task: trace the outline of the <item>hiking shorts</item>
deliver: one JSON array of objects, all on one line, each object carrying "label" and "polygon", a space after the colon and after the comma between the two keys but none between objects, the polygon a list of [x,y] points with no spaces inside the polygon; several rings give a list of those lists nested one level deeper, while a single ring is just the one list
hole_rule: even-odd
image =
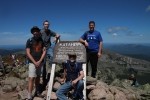
[{"label": "hiking shorts", "polygon": [[33,63],[29,63],[29,77],[40,77],[41,76],[43,64],[41,64],[41,67],[40,65],[37,69]]}]

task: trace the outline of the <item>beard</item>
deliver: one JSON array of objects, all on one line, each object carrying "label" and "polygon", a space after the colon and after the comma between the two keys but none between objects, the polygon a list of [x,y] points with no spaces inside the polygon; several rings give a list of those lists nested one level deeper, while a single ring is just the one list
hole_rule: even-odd
[{"label": "beard", "polygon": [[40,36],[35,36],[33,37],[35,40],[39,40],[40,38]]},{"label": "beard", "polygon": [[76,61],[74,60],[70,60],[70,62],[69,62],[71,66],[74,66]]}]

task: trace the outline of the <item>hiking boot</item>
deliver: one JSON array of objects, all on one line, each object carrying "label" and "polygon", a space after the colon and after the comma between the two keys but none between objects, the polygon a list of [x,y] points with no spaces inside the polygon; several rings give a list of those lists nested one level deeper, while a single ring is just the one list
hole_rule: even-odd
[{"label": "hiking boot", "polygon": [[33,100],[33,98],[29,98],[31,99],[24,99],[27,100]]},{"label": "hiking boot", "polygon": [[83,99],[75,98],[71,99],[74,100],[85,100],[82,98]]},{"label": "hiking boot", "polygon": [[33,96],[33,97],[37,97],[41,94],[40,93],[39,91],[35,91],[34,95]]},{"label": "hiking boot", "polygon": [[77,100],[84,100],[84,98],[80,99]]},{"label": "hiking boot", "polygon": [[84,100],[84,98],[82,98],[82,99],[77,97],[73,97],[72,100]]}]

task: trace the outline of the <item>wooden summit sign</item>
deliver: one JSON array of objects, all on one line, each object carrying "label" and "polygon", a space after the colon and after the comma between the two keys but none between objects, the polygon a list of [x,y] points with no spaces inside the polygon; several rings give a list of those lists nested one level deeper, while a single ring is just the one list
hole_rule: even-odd
[{"label": "wooden summit sign", "polygon": [[76,53],[77,55],[77,61],[80,62],[86,62],[86,50],[84,46],[84,45],[77,41],[62,41],[58,43],[57,43],[54,49],[53,60],[54,63],[61,63],[67,60],[68,60],[68,54],[71,53]]},{"label": "wooden summit sign", "polygon": [[84,73],[85,77],[83,78],[84,82],[84,91],[83,89],[84,100],[86,100],[86,50],[84,46],[84,45],[77,41],[62,41],[58,43],[57,43],[54,48],[53,57],[53,62],[51,70],[51,74],[48,87],[47,98],[46,100],[50,100],[52,90],[53,84],[55,73],[56,64],[59,63],[66,62],[64,61],[68,60],[68,54],[71,53],[76,53],[77,57],[77,62],[81,62],[83,63],[82,66]]}]

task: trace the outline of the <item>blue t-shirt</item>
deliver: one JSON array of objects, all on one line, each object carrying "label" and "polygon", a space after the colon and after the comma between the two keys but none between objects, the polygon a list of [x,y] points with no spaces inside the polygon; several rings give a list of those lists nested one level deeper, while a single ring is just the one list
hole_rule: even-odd
[{"label": "blue t-shirt", "polygon": [[87,31],[81,36],[82,39],[87,41],[89,46],[87,48],[88,52],[98,52],[99,50],[99,46],[100,42],[104,41],[103,40],[101,36],[100,32],[99,32],[95,30],[93,32]]}]

